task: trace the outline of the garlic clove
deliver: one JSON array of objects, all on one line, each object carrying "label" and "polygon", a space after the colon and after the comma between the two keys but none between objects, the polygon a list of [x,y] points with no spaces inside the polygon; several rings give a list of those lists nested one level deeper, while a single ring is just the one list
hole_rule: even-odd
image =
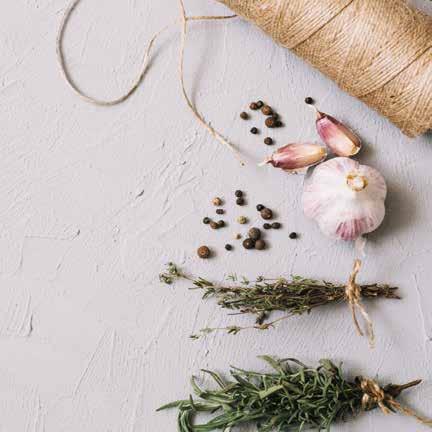
[{"label": "garlic clove", "polygon": [[355,155],[360,151],[362,144],[358,136],[353,133],[350,129],[333,117],[317,110],[317,116],[316,125],[317,131],[321,138],[333,153],[338,156],[349,157]]},{"label": "garlic clove", "polygon": [[306,182],[303,193],[303,206],[305,215],[317,222],[322,232],[331,238],[345,240],[355,240],[364,234],[375,230],[383,221],[385,214],[384,202],[387,190],[385,180],[377,170],[368,166],[362,165],[351,159],[343,157],[338,157],[323,163],[315,168],[311,176]]},{"label": "garlic clove", "polygon": [[292,143],[280,148],[262,163],[260,165],[270,164],[274,167],[282,169],[289,172],[301,172],[306,168],[317,164],[323,161],[327,156],[327,152],[324,146],[311,143]]}]

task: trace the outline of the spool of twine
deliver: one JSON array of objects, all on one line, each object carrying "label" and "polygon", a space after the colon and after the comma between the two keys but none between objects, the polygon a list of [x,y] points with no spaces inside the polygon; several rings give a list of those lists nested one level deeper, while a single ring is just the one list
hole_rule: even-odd
[{"label": "spool of twine", "polygon": [[432,129],[432,18],[408,6],[404,0],[218,0],[239,15],[258,26],[280,44],[290,49],[333,80],[344,90],[367,104],[389,119],[408,136],[413,137]]}]

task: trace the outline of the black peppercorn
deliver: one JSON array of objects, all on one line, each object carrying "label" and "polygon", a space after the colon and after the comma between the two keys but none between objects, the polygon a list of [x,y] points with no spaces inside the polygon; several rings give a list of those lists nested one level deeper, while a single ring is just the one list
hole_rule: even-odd
[{"label": "black peppercorn", "polygon": [[266,245],[265,241],[261,239],[259,240],[257,240],[255,244],[255,249],[260,250],[261,250],[265,249]]},{"label": "black peppercorn", "polygon": [[289,238],[292,239],[296,239],[298,236],[299,235],[295,232],[291,232],[289,235]]},{"label": "black peppercorn", "polygon": [[279,229],[281,228],[281,224],[279,222],[275,222],[271,224],[271,228],[275,229]]},{"label": "black peppercorn", "polygon": [[271,137],[267,137],[264,139],[264,143],[267,145],[272,145],[273,143],[273,139]]},{"label": "black peppercorn", "polygon": [[247,120],[249,117],[248,113],[244,112],[241,112],[240,114],[240,118],[244,120]]},{"label": "black peppercorn", "polygon": [[238,197],[236,200],[236,204],[240,206],[243,206],[245,202],[243,197]]},{"label": "black peppercorn", "polygon": [[271,224],[268,223],[264,223],[263,226],[264,229],[266,230],[271,229]]},{"label": "black peppercorn", "polygon": [[305,99],[305,103],[310,105],[311,104],[315,103],[314,102],[313,98],[311,97],[306,97]]},{"label": "black peppercorn", "polygon": [[265,208],[260,211],[260,213],[262,218],[266,220],[272,219],[273,215],[272,210],[268,209],[269,208]]},{"label": "black peppercorn", "polygon": [[209,217],[204,217],[203,219],[203,223],[205,224],[209,224],[211,221]]},{"label": "black peppercorn", "polygon": [[243,191],[239,190],[236,190],[235,192],[235,196],[238,197],[242,197],[243,195]]},{"label": "black peppercorn", "polygon": [[261,236],[261,232],[258,228],[252,227],[248,232],[249,239],[250,238],[254,240],[259,240]]},{"label": "black peppercorn", "polygon": [[264,209],[265,207],[264,205],[260,204],[259,203],[256,207],[257,211],[260,211]]},{"label": "black peppercorn", "polygon": [[256,104],[258,103],[252,102],[249,107],[251,110],[255,110],[259,109],[258,105]]},{"label": "black peppercorn", "polygon": [[210,222],[210,227],[213,229],[218,229],[219,227],[218,223],[217,223],[213,221]]},{"label": "black peppercorn", "polygon": [[260,100],[256,103],[256,104],[258,108],[259,109],[263,107],[264,106],[264,102]]},{"label": "black peppercorn", "polygon": [[244,248],[247,249],[253,249],[255,246],[255,242],[254,240],[250,238],[246,238],[242,243]]},{"label": "black peppercorn", "polygon": [[280,120],[276,120],[275,125],[275,127],[282,127],[283,125],[283,124]]},{"label": "black peppercorn", "polygon": [[219,208],[219,209],[216,210],[216,214],[221,215],[225,213],[224,209]]},{"label": "black peppercorn", "polygon": [[277,121],[276,119],[272,117],[267,117],[265,121],[265,125],[270,128],[272,128],[276,127],[276,123]]},{"label": "black peppercorn", "polygon": [[220,228],[225,226],[225,221],[223,220],[219,220],[217,223],[218,227]]},{"label": "black peppercorn", "polygon": [[232,249],[232,245],[231,244],[227,244],[226,243],[225,248],[227,251],[231,251]]},{"label": "black peppercorn", "polygon": [[264,105],[261,109],[261,111],[263,114],[268,116],[273,114],[273,111],[271,107],[267,105]]},{"label": "black peppercorn", "polygon": [[251,133],[254,134],[258,134],[258,129],[256,127],[252,127],[250,130]]},{"label": "black peppercorn", "polygon": [[206,246],[202,246],[198,248],[197,253],[200,258],[205,259],[210,257],[211,253],[210,249]]}]

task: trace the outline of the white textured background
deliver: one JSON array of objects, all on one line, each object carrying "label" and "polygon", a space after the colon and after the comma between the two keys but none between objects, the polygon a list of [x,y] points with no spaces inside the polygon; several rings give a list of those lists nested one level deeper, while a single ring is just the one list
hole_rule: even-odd
[{"label": "white textured background", "polygon": [[[67,0],[1,0],[0,23],[0,432],[162,432],[175,430],[176,412],[154,413],[159,404],[189,395],[189,376],[204,367],[225,371],[230,363],[248,368],[263,367],[256,356],[262,353],[298,357],[311,364],[325,356],[344,361],[348,369],[389,380],[426,379],[423,385],[402,399],[432,416],[432,290],[432,200],[432,134],[409,141],[393,125],[339,90],[336,86],[250,25],[237,19],[229,22],[192,24],[187,50],[186,77],[188,87],[201,111],[255,162],[272,150],[247,131],[253,125],[262,126],[262,115],[245,124],[237,115],[251,100],[261,98],[276,106],[287,126],[273,133],[279,144],[317,139],[311,111],[302,103],[305,96],[314,96],[322,109],[348,122],[363,138],[367,146],[360,159],[380,169],[389,183],[388,211],[384,226],[371,237],[361,280],[399,284],[404,301],[382,301],[367,305],[376,324],[378,347],[373,352],[355,335],[349,312],[342,306],[322,310],[284,323],[277,330],[265,333],[246,332],[235,337],[215,334],[203,340],[192,342],[187,336],[202,327],[239,322],[182,285],[167,287],[158,283],[158,273],[167,261],[174,260],[190,271],[216,279],[231,271],[251,276],[295,273],[343,281],[351,269],[353,254],[351,245],[331,242],[320,234],[316,226],[303,218],[299,202],[302,180],[270,168],[240,167],[234,158],[199,126],[182,100],[177,76],[178,32],[175,28],[158,42],[154,60],[143,85],[125,105],[106,109],[92,106],[77,98],[62,79],[55,57],[55,36]],[[76,80],[93,95],[110,98],[123,93],[138,72],[146,42],[156,30],[178,16],[178,4],[172,0],[84,1],[73,16],[65,40],[68,63]],[[267,233],[271,247],[267,252],[223,251],[223,246],[238,229],[235,224],[213,233],[199,221],[214,210],[208,202],[216,194],[227,198],[228,221],[243,213],[255,219],[254,205],[261,201],[277,210],[285,229]],[[376,410],[335,431],[427,431],[412,420],[398,416],[385,417]],[[187,1],[189,14],[226,13],[213,0]],[[195,255],[196,247],[205,242],[219,251],[214,259],[202,262]],[[241,209],[232,204],[232,192],[238,188],[245,189],[250,205]],[[292,229],[303,234],[295,243],[286,237]],[[417,5],[432,13],[431,1],[417,0]]]}]

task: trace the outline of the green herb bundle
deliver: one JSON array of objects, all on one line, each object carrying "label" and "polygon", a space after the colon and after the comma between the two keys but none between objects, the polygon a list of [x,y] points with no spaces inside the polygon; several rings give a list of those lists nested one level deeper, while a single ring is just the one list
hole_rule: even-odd
[{"label": "green herb bundle", "polygon": [[[430,421],[418,415],[395,400],[404,389],[420,384],[420,379],[404,385],[389,385],[382,389],[375,381],[359,377],[352,381],[345,380],[341,369],[328,360],[321,360],[319,368],[311,368],[294,359],[277,360],[268,356],[261,356],[274,369],[273,373],[252,372],[232,367],[231,373],[232,381],[225,382],[217,373],[205,370],[214,380],[219,388],[215,390],[202,390],[192,377],[192,385],[195,395],[200,399],[195,399],[191,396],[187,399],[174,402],[161,407],[158,411],[178,407],[178,432],[209,432],[219,430],[227,432],[232,428],[244,424],[256,424],[258,432],[285,431],[302,431],[308,429],[329,431],[332,425],[338,421],[346,421],[361,412],[380,407],[383,412],[398,411],[414,417],[423,424],[432,424]],[[195,416],[200,413],[207,413],[215,416],[204,424],[195,424]]]},{"label": "green herb bundle", "polygon": [[[235,334],[242,330],[252,328],[265,330],[273,326],[278,322],[292,316],[311,312],[315,308],[331,304],[347,302],[352,304],[347,296],[347,285],[309,279],[298,276],[294,276],[289,280],[285,278],[270,279],[262,276],[252,281],[245,278],[238,279],[235,275],[229,276],[229,285],[216,284],[202,277],[194,278],[185,274],[173,263],[169,263],[165,272],[159,275],[161,282],[171,284],[178,279],[184,279],[190,281],[193,285],[192,289],[200,289],[203,293],[203,299],[214,298],[222,308],[229,309],[241,314],[254,314],[257,322],[252,326],[247,327],[231,326],[220,328],[203,328],[199,334],[190,336],[196,338],[216,330],[225,330],[229,333]],[[375,284],[355,285],[358,290],[359,298],[364,298],[374,299],[378,298],[397,299],[401,298],[396,294],[397,287]],[[269,322],[269,314],[275,311],[282,311],[288,314]],[[355,315],[353,310],[353,317],[357,328],[361,334]],[[355,273],[350,283],[355,284]],[[359,305],[358,298],[355,305]],[[364,308],[360,305],[363,314]],[[360,269],[356,266],[355,271]]]}]

